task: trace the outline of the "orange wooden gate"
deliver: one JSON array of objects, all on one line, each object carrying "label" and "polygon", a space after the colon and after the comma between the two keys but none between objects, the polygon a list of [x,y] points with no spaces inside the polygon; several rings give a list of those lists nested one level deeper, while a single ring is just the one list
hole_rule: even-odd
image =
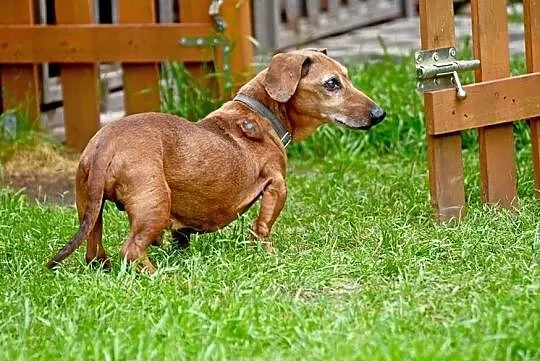
[{"label": "orange wooden gate", "polygon": [[98,62],[122,62],[124,77],[125,107],[127,114],[160,109],[159,85],[159,61],[175,61],[188,63],[191,69],[199,69],[202,62],[214,62],[218,64],[227,56],[230,61],[230,69],[233,74],[242,74],[250,71],[252,57],[250,7],[250,1],[225,0],[221,8],[221,15],[227,24],[222,36],[232,42],[232,53],[225,54],[221,47],[184,45],[179,43],[181,38],[196,39],[209,39],[216,36],[213,20],[209,13],[210,0],[179,0],[180,23],[156,24],[155,0],[118,0],[119,25],[95,25],[92,0],[55,0],[55,6],[57,25],[47,26],[35,25],[34,0],[0,0],[0,76],[4,109],[18,108],[24,103],[30,119],[38,121],[40,112],[39,75],[38,63],[60,63],[63,93],[66,135],[66,145],[81,151],[99,128],[99,101]]},{"label": "orange wooden gate", "polygon": [[[436,216],[443,221],[462,216],[465,210],[465,198],[460,131],[477,127],[479,134],[479,148],[482,201],[510,208],[517,205],[516,182],[516,170],[512,126],[512,122],[521,119],[530,119],[535,177],[536,197],[540,194],[540,0],[524,0],[526,52],[528,75],[510,77],[509,65],[508,24],[505,0],[471,0],[472,12],[474,55],[481,64],[475,75],[476,83],[464,87],[468,96],[460,101],[456,96],[456,90],[448,89],[424,93],[431,198]],[[453,0],[420,0],[421,34],[423,50],[455,46]]]}]

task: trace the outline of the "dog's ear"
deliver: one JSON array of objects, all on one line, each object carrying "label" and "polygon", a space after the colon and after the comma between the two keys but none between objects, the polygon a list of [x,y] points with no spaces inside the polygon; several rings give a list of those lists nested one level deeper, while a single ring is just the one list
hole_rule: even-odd
[{"label": "dog's ear", "polygon": [[264,81],[264,87],[271,98],[281,103],[287,102],[295,92],[300,79],[306,75],[313,60],[304,54],[296,52],[290,53],[280,53],[273,56],[271,63],[267,71]]},{"label": "dog's ear", "polygon": [[306,48],[305,50],[309,51],[313,51],[323,53],[324,55],[328,55],[327,52],[327,48]]},{"label": "dog's ear", "polygon": [[258,140],[264,139],[263,138],[263,133],[261,129],[260,128],[259,124],[251,120],[247,119],[241,119],[243,120],[238,120],[236,123],[241,129],[246,136],[251,139]]}]

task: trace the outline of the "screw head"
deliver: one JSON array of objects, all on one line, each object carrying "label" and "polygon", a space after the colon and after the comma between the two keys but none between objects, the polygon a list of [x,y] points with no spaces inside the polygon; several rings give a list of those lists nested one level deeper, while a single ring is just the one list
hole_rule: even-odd
[{"label": "screw head", "polygon": [[434,61],[438,61],[439,59],[439,54],[436,52],[434,52],[432,57]]},{"label": "screw head", "polygon": [[451,57],[455,57],[456,55],[456,49],[454,48],[450,48],[449,53],[449,54]]},{"label": "screw head", "polygon": [[415,59],[416,57],[416,63],[418,63],[422,62],[423,58],[422,54],[418,53],[417,52]]},{"label": "screw head", "polygon": [[202,38],[197,38],[196,43],[198,45],[202,45],[204,41]]},{"label": "screw head", "polygon": [[436,85],[440,85],[441,81],[439,78],[435,78],[434,81],[434,82]]}]

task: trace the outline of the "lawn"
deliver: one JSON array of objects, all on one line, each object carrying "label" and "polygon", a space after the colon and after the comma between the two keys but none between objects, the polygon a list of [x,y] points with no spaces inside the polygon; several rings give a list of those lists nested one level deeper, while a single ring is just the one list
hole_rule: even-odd
[{"label": "lawn", "polygon": [[[415,91],[410,59],[398,63],[386,58],[380,62],[352,65],[350,69],[354,82],[381,103],[390,117],[367,134],[325,127],[304,143],[289,147],[288,201],[272,233],[277,255],[246,247],[255,208],[218,233],[196,237],[188,251],[175,251],[166,237],[164,247],[151,249],[150,256],[160,270],[153,276],[139,275],[119,261],[119,248],[127,232],[127,217],[108,204],[105,211],[105,245],[114,262],[110,274],[85,266],[82,248],[53,273],[42,266],[77,229],[75,208],[31,203],[22,194],[0,189],[0,360],[468,360],[538,360],[540,356],[540,280],[538,266],[540,243],[540,204],[532,200],[533,186],[528,132],[524,122],[516,125],[520,205],[517,212],[499,211],[480,204],[476,137],[475,132],[464,133],[464,153],[469,209],[464,221],[442,226],[432,220],[428,195],[425,145],[420,96]],[[513,61],[513,72],[522,72],[522,58]],[[167,111],[185,113],[186,107],[181,105]],[[203,105],[192,116],[207,111]]]}]

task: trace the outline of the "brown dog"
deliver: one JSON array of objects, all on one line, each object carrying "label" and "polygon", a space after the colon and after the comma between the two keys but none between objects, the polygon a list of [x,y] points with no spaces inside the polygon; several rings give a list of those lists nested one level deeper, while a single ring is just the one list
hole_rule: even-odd
[{"label": "brown dog", "polygon": [[147,247],[158,239],[166,228],[172,228],[174,238],[185,243],[192,232],[212,232],[226,226],[247,210],[262,195],[259,215],[253,224],[253,232],[268,251],[273,251],[269,236],[272,226],[283,208],[286,198],[285,172],[287,159],[285,147],[291,137],[296,141],[303,140],[322,124],[333,123],[356,129],[367,129],[385,118],[384,111],[351,84],[345,67],[326,55],[326,50],[307,49],[274,55],[270,66],[241,88],[236,98],[228,102],[198,123],[190,122],[173,115],[157,113],[145,113],[132,115],[103,127],[89,142],[81,157],[76,178],[76,201],[80,224],[80,228],[70,241],[47,265],[50,269],[67,257],[87,239],[86,262],[101,261],[107,267],[111,266],[102,243],[102,213],[104,201],[109,199],[128,212],[131,230],[121,250],[122,257],[128,261],[138,261],[148,272],[154,272],[154,267],[146,255]]}]

